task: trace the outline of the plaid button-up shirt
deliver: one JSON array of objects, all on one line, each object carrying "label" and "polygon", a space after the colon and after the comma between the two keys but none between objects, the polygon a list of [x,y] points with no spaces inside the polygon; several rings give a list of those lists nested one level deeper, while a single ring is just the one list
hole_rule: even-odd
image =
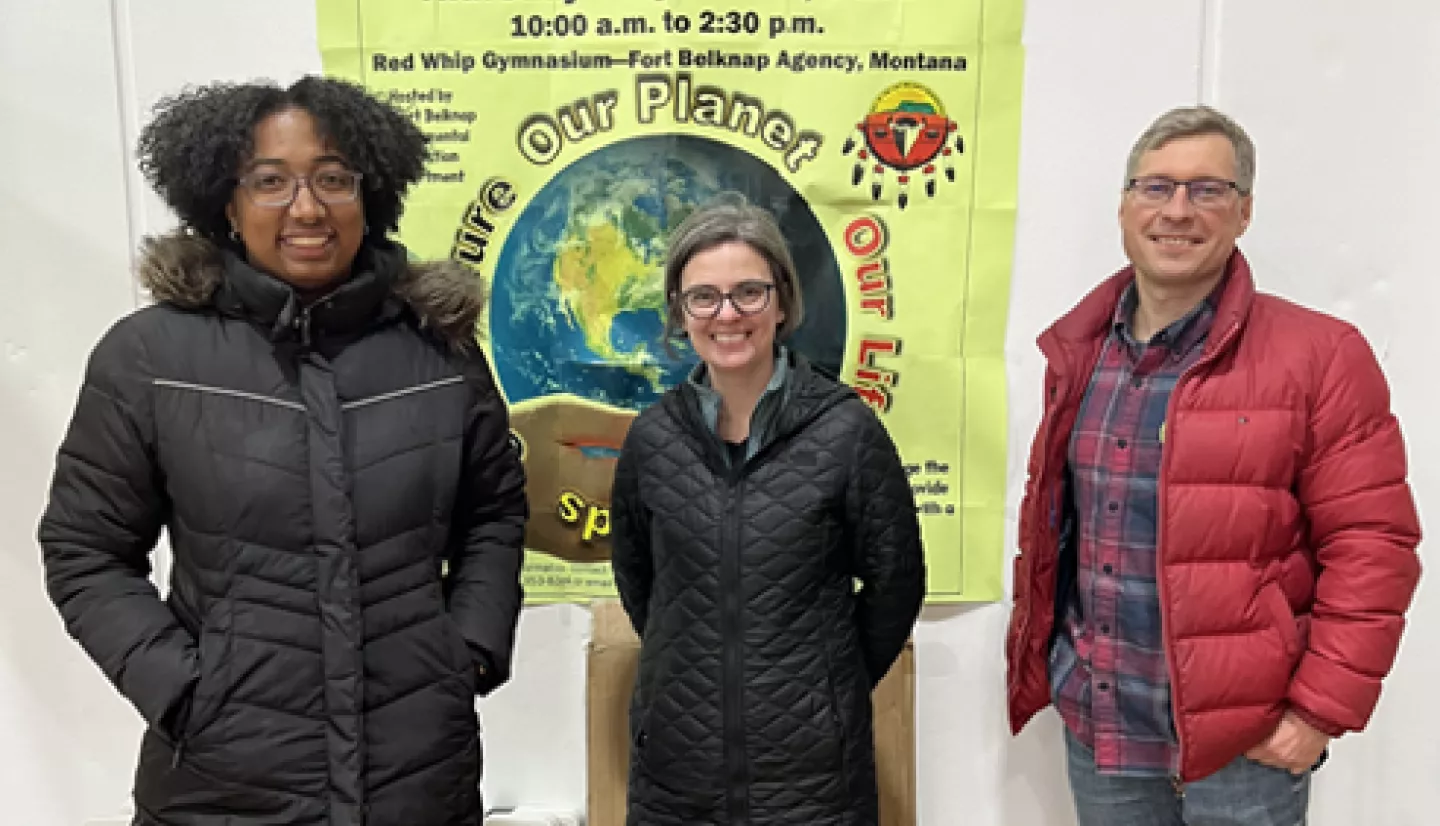
[{"label": "plaid button-up shirt", "polygon": [[1048,661],[1054,702],[1066,725],[1079,741],[1093,749],[1098,772],[1126,776],[1164,776],[1174,773],[1177,754],[1157,583],[1157,496],[1167,405],[1179,376],[1200,357],[1214,318],[1213,296],[1145,343],[1137,343],[1131,331],[1137,299],[1133,283],[1117,305],[1113,325],[1082,401],[1068,454],[1075,518],[1076,586]]}]

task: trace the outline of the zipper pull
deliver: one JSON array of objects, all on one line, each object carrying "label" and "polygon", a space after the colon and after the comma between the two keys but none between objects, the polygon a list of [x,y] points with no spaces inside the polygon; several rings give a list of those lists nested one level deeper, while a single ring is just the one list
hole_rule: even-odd
[{"label": "zipper pull", "polygon": [[296,317],[294,323],[294,327],[298,334],[302,345],[305,349],[309,349],[311,345],[311,337],[310,308],[306,307]]}]

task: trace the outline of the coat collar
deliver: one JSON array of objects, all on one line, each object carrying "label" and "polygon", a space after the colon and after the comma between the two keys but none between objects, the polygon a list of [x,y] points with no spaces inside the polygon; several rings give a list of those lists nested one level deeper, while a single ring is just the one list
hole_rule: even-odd
[{"label": "coat collar", "polygon": [[[479,276],[459,261],[413,262],[402,244],[374,240],[363,247],[350,278],[311,308],[311,330],[334,333],[356,332],[369,323],[412,311],[422,329],[428,329],[454,349],[473,348],[484,297]],[[272,341],[294,337],[302,306],[290,285],[249,266],[239,255],[188,231],[182,230],[146,239],[141,246],[137,276],[156,301],[189,310],[208,310],[248,319],[266,330]]]},{"label": "coat collar", "polygon": [[[1044,331],[1037,339],[1037,344],[1047,357],[1052,359],[1076,349],[1094,346],[1108,334],[1114,321],[1115,309],[1125,291],[1135,280],[1134,266],[1126,266],[1096,287],[1069,312]],[[1247,318],[1255,296],[1255,285],[1248,261],[1237,247],[1228,260],[1223,289],[1218,298],[1212,329],[1218,332],[1243,323]],[[1227,336],[1213,335],[1207,339],[1206,350],[1212,350],[1226,340]]]},{"label": "coat collar", "polygon": [[277,342],[297,337],[306,338],[312,334],[344,335],[356,332],[369,324],[394,317],[400,309],[398,302],[389,301],[398,272],[404,267],[404,252],[394,244],[381,246],[366,245],[358,254],[350,276],[328,293],[318,298],[306,309],[291,285],[253,267],[232,250],[221,250],[223,278],[215,293],[212,303],[221,313],[247,319],[269,330],[270,339]]}]

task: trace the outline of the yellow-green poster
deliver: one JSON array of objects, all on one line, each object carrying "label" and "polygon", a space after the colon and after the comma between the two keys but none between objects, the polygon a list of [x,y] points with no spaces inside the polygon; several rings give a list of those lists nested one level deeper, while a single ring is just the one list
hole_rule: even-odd
[{"label": "yellow-green poster", "polygon": [[356,80],[409,113],[431,139],[431,171],[408,201],[399,239],[421,258],[453,256],[468,263],[488,287],[488,313],[480,335],[511,409],[525,459],[532,508],[524,586],[533,602],[578,601],[614,594],[608,563],[608,497],[616,450],[634,415],[688,375],[693,359],[682,345],[671,355],[660,338],[665,314],[661,264],[668,232],[694,207],[721,193],[738,192],[777,215],[800,270],[807,320],[788,343],[823,370],[852,385],[886,423],[912,476],[926,547],[932,603],[1000,599],[1006,457],[1004,342],[1014,221],[1023,54],[1021,0],[565,0],[318,0],[320,45],[326,73]]}]

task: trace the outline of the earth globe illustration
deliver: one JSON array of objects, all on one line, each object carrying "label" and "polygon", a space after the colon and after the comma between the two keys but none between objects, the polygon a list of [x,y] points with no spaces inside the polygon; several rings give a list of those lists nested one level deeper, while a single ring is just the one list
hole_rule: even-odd
[{"label": "earth globe illustration", "polygon": [[832,378],[839,374],[847,334],[843,282],[833,250],[810,206],[772,167],[741,149],[697,136],[663,135],[619,140],[575,161],[548,181],[521,213],[503,245],[492,282],[488,330],[498,377],[510,403],[564,392],[631,410],[641,410],[686,378],[696,359],[683,341],[672,342],[673,354],[666,349],[663,333],[666,312],[662,265],[669,233],[693,210],[721,193],[737,192],[775,214],[800,273],[806,319],[787,342]]}]

